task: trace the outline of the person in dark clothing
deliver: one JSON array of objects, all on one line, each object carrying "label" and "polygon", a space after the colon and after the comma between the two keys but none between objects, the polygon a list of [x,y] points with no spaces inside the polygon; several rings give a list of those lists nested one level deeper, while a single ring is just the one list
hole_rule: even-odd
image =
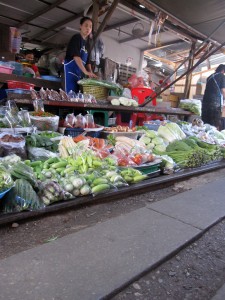
[{"label": "person in dark clothing", "polygon": [[204,94],[202,104],[202,119],[204,123],[207,123],[214,126],[218,129],[219,129],[221,120],[221,113],[223,105],[223,98],[225,98],[225,75],[224,77],[225,69],[225,65],[221,64],[220,64],[215,71],[215,73],[211,75],[207,78],[206,88]]},{"label": "person in dark clothing", "polygon": [[83,17],[80,21],[80,33],[74,35],[69,42],[67,49],[64,63],[65,85],[65,90],[67,93],[71,90],[78,92],[79,88],[77,82],[85,75],[92,78],[96,78],[96,75],[92,71],[91,67],[89,54],[90,52],[90,48],[89,37],[92,32],[92,20],[88,17]]}]

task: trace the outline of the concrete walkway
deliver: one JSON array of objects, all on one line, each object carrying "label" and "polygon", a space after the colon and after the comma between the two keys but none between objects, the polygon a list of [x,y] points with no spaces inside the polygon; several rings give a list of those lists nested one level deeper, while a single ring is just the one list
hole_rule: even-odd
[{"label": "concrete walkway", "polygon": [[63,300],[78,300],[101,299],[135,279],[141,274],[176,251],[196,237],[204,230],[225,216],[225,179],[220,179],[202,186],[155,203],[150,204],[145,207],[98,224],[94,226],[66,236],[55,241],[17,254],[0,261],[0,299],[21,300],[48,300],[52,299]]}]

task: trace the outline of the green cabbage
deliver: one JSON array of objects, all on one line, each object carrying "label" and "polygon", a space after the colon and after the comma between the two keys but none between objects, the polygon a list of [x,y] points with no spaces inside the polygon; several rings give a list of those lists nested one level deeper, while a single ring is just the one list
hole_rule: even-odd
[{"label": "green cabbage", "polygon": [[154,149],[155,153],[162,153],[166,151],[166,146],[163,144],[159,144],[155,146]]},{"label": "green cabbage", "polygon": [[164,144],[164,140],[160,137],[156,137],[152,139],[152,142],[156,145]]},{"label": "green cabbage", "polygon": [[146,130],[146,135],[150,138],[154,138],[158,136],[158,135],[157,131],[151,130]]},{"label": "green cabbage", "polygon": [[143,142],[146,146],[147,145],[151,142],[151,139],[145,135],[143,135],[140,139],[139,141]]},{"label": "green cabbage", "polygon": [[158,129],[158,135],[164,139],[165,141],[169,143],[174,141],[176,140],[176,136],[170,131],[172,130],[168,130],[170,129],[165,126],[167,125],[160,125]]},{"label": "green cabbage", "polygon": [[186,138],[186,136],[179,126],[180,125],[178,125],[175,123],[171,122],[170,124],[170,122],[166,124],[166,126],[169,130],[173,131],[172,132],[177,138],[179,140]]},{"label": "green cabbage", "polygon": [[150,143],[145,147],[149,150],[150,150],[154,149],[155,145],[155,144],[151,142],[152,143]]}]

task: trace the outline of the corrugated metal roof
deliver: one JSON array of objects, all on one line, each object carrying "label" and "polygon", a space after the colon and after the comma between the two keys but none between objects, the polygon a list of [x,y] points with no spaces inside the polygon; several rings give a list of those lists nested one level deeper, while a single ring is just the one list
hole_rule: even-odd
[{"label": "corrugated metal roof", "polygon": [[[162,46],[151,53],[160,57],[168,58],[172,55],[170,59],[174,61],[187,55],[190,45],[187,38],[202,38],[211,34],[213,39],[220,43],[224,42],[225,22],[225,0],[181,0],[177,1],[173,0],[121,0],[119,4],[116,8],[107,24],[110,28],[101,34],[116,40],[119,43],[126,43],[141,50],[148,48],[155,48],[154,44],[155,36],[153,35],[150,46],[148,36],[151,20],[155,19],[158,11],[163,10],[169,14],[169,17],[162,26],[161,31],[157,38],[157,47]],[[70,0],[61,1],[57,0],[0,0],[0,23],[6,24],[10,26],[15,26],[24,21],[29,17],[37,15],[36,17],[27,21],[21,28],[24,39],[28,40],[30,45],[35,44],[39,44],[43,47],[51,45],[53,48],[59,45],[65,45],[74,33],[73,29],[79,30],[79,20],[81,15],[86,12],[92,2],[93,1],[87,0],[78,1]],[[132,35],[133,26],[140,21],[144,30],[143,36],[138,38]],[[139,3],[145,3],[147,8],[140,8]],[[174,52],[182,52],[179,57],[173,56]],[[49,10],[49,6],[58,3],[60,4]],[[99,21],[102,22],[106,14],[99,17]],[[213,33],[220,24],[222,26],[214,33]],[[148,7],[153,4],[154,10]],[[38,17],[37,12],[42,12]],[[181,23],[175,21],[180,19]],[[181,42],[174,44],[177,41]],[[172,15],[175,19],[171,18]]]}]

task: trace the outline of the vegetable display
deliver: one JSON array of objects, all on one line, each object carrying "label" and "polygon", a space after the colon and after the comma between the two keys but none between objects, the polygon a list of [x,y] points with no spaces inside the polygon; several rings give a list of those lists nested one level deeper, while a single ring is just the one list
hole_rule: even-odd
[{"label": "vegetable display", "polygon": [[[107,139],[97,138],[81,135],[73,137],[63,136],[53,131],[45,131],[30,134],[25,137],[18,135],[5,134],[0,136],[0,144],[26,144],[23,149],[27,152],[29,160],[13,153],[0,158],[0,192],[8,191],[6,195],[3,194],[1,199],[2,211],[6,213],[40,209],[46,206],[51,205],[59,201],[67,201],[79,197],[81,201],[88,195],[96,196],[138,183],[149,178],[148,174],[157,168],[157,175],[161,170],[165,174],[171,174],[175,168],[195,168],[222,159],[225,155],[225,132],[219,131],[196,120],[192,125],[184,122],[177,124],[170,122],[161,123],[157,131],[142,127],[130,129],[124,126],[111,127]],[[136,139],[124,135],[135,132],[138,128],[142,134]],[[33,116],[45,119],[51,118],[48,113],[43,116]],[[112,134],[113,130],[119,132],[117,136]]]},{"label": "vegetable display", "polygon": [[81,85],[91,85],[105,87],[109,89],[111,89],[115,91],[117,95],[121,95],[123,90],[120,86],[114,83],[103,80],[92,79],[90,78],[85,78],[87,79],[82,79],[78,81],[78,84]]},{"label": "vegetable display", "polygon": [[10,189],[13,185],[13,181],[11,177],[11,176],[4,167],[0,165],[0,193],[6,191],[4,190]]}]

